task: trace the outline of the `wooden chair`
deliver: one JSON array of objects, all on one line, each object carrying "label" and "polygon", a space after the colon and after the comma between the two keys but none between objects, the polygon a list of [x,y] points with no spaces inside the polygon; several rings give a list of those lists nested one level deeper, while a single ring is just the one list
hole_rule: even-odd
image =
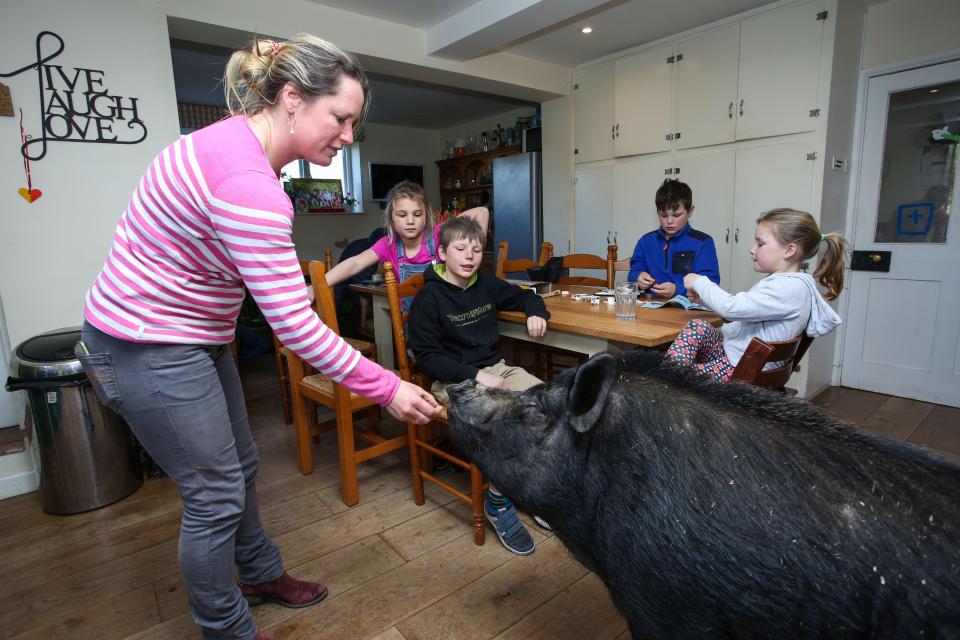
[{"label": "wooden chair", "polygon": [[[731,380],[736,380],[779,391],[785,391],[785,385],[812,342],[813,338],[803,334],[791,340],[780,342],[766,342],[754,336],[731,375]],[[764,370],[764,366],[771,362],[782,363],[778,368]]]},{"label": "wooden chair", "polygon": [[[281,343],[274,333],[273,338],[275,353],[275,359],[280,385],[280,391],[282,408],[285,424],[291,424],[293,420],[290,392],[288,367],[283,352]],[[369,359],[377,360],[376,344],[368,341],[350,338],[343,339]],[[325,252],[325,267],[328,272],[333,267],[332,252],[328,248]],[[302,273],[309,278],[309,261],[300,261]],[[314,304],[315,311],[319,312],[315,299]],[[315,418],[311,418],[315,424]]]},{"label": "wooden chair", "polygon": [[564,276],[557,280],[557,284],[564,285],[581,285],[607,287],[614,286],[611,280],[612,264],[616,262],[617,256],[617,245],[608,245],[606,258],[591,254],[569,254],[563,257],[561,266],[565,269],[595,269],[603,272],[604,278],[584,276]]},{"label": "wooden chair", "polygon": [[553,249],[551,243],[545,242],[541,243],[540,255],[538,261],[522,258],[508,260],[508,241],[502,241],[499,246],[499,250],[495,270],[496,276],[501,279],[506,278],[506,274],[519,273],[526,274],[528,268],[543,266],[552,254]]},{"label": "wooden chair", "polygon": [[[359,500],[356,468],[358,463],[407,446],[406,434],[384,439],[379,432],[379,406],[373,401],[356,394],[326,376],[312,373],[291,350],[283,348],[289,370],[299,466],[301,473],[310,474],[313,470],[311,437],[335,428],[337,432],[341,481],[341,496],[345,505],[353,507]],[[324,263],[310,262],[309,271],[321,320],[334,332],[339,333],[332,289],[326,282]],[[313,411],[310,402],[325,406],[335,411],[335,418],[320,424],[313,424],[308,414]],[[354,414],[362,410],[366,414],[366,431],[355,430]],[[364,448],[356,449],[355,437],[370,444]]]},{"label": "wooden chair", "polygon": [[[485,540],[484,495],[485,487],[480,469],[471,462],[460,458],[435,446],[432,435],[434,425],[447,426],[446,407],[431,424],[423,425],[407,422],[407,437],[416,505],[425,504],[424,479],[429,480],[471,506],[473,518],[474,541],[477,546],[483,545]],[[404,329],[408,316],[401,308],[400,298],[416,295],[423,286],[424,278],[422,274],[417,274],[398,284],[391,265],[385,262],[385,280],[390,307],[391,321],[397,362],[401,378],[429,390],[429,380],[421,373],[417,372],[409,356]],[[469,495],[438,478],[429,471],[431,455],[440,457],[451,463],[469,471],[471,491]]]}]

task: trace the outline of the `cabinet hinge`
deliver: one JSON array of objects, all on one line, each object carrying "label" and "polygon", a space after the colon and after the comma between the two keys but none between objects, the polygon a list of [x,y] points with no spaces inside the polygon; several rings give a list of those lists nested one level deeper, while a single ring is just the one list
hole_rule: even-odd
[{"label": "cabinet hinge", "polygon": [[674,56],[669,56],[666,60],[668,64],[671,64],[675,62],[676,61],[676,57]]},{"label": "cabinet hinge", "polygon": [[676,55],[676,61],[678,62],[682,60],[683,59],[683,55],[684,54],[680,53]]},{"label": "cabinet hinge", "polygon": [[821,11],[816,14],[816,21],[825,20],[828,18],[828,11]]},{"label": "cabinet hinge", "polygon": [[681,132],[675,132],[674,135],[674,139],[680,139],[681,137]]},{"label": "cabinet hinge", "polygon": [[672,175],[673,171],[673,168],[666,168],[664,171],[664,175]]},{"label": "cabinet hinge", "polygon": [[811,109],[809,112],[809,116],[812,117],[819,117],[821,111],[818,107],[817,109]]},{"label": "cabinet hinge", "polygon": [[674,137],[672,133],[667,133],[665,136],[665,140],[670,141],[671,139],[672,141]]},{"label": "cabinet hinge", "polygon": [[574,90],[578,90],[579,88],[579,84],[577,83],[575,83],[573,88]]},{"label": "cabinet hinge", "polygon": [[810,153],[806,154],[806,159],[812,161],[816,159],[817,157],[817,152],[812,152],[814,153]]},{"label": "cabinet hinge", "polygon": [[578,149],[575,148],[574,151],[574,155],[577,155],[578,153]]}]

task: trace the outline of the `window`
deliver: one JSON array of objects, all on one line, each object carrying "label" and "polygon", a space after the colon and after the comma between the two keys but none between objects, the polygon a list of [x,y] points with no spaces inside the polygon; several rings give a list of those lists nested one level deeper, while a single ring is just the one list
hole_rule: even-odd
[{"label": "window", "polygon": [[345,146],[334,158],[330,166],[326,167],[310,163],[304,160],[296,160],[284,166],[282,172],[286,177],[294,178],[341,179],[344,195],[355,197],[359,204],[359,183],[357,183],[357,195],[354,195],[354,184],[352,168],[352,146]]}]

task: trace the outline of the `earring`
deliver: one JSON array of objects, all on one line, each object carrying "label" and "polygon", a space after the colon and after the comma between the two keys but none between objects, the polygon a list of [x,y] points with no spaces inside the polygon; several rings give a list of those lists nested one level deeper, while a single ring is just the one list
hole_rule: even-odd
[{"label": "earring", "polygon": [[296,114],[288,114],[288,118],[289,130],[290,134],[293,135],[297,117]]}]

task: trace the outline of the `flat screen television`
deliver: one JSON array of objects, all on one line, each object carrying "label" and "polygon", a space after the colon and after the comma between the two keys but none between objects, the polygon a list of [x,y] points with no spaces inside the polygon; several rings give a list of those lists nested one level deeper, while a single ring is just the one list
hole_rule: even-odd
[{"label": "flat screen television", "polygon": [[424,182],[424,172],[423,165],[401,164],[393,164],[369,162],[369,177],[371,188],[371,200],[385,202],[389,190],[396,184],[404,180],[408,180],[423,186]]}]

